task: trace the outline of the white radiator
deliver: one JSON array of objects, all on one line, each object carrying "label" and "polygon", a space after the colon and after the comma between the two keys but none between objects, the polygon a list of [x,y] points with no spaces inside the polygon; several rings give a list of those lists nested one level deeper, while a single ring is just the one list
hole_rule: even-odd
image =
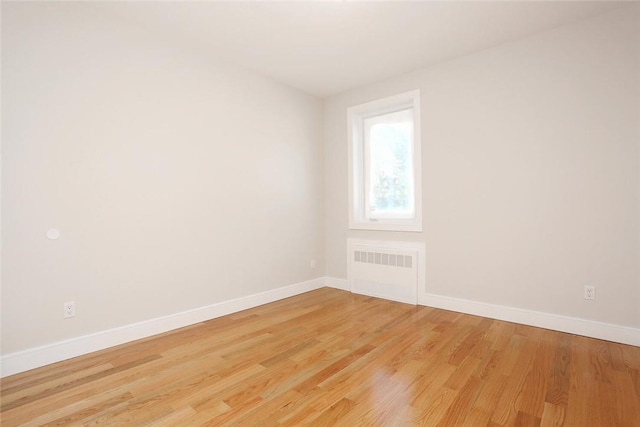
[{"label": "white radiator", "polygon": [[424,244],[411,242],[374,241],[358,239],[348,239],[348,278],[350,286],[352,292],[372,296],[413,304],[418,304],[418,287],[422,280],[424,260]]}]

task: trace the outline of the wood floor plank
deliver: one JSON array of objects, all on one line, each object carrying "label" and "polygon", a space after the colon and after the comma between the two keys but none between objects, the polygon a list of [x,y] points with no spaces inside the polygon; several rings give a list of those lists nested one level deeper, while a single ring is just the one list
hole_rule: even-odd
[{"label": "wood floor plank", "polygon": [[518,414],[516,403],[519,395],[523,390],[527,374],[536,351],[537,345],[536,341],[525,340],[524,345],[521,345],[522,336],[520,335],[518,339],[512,340],[513,345],[510,351],[519,353],[518,360],[508,376],[508,380],[503,389],[499,400],[494,410],[491,420],[498,425],[513,425]]},{"label": "wood floor plank", "polygon": [[80,385],[91,382],[99,378],[130,369],[160,358],[160,355],[153,355],[138,360],[126,365],[110,368],[105,371],[90,374],[90,375],[72,380],[63,384],[58,385],[51,388],[47,388],[36,393],[27,394],[18,399],[14,400],[8,398],[2,402],[1,411],[5,411],[20,406],[25,405],[51,395],[57,394]]},{"label": "wood floor plank", "polygon": [[475,377],[471,376],[465,384],[458,392],[448,408],[446,413],[437,425],[439,427],[450,425],[461,425],[472,407],[478,395],[478,393],[481,387],[481,381]]},{"label": "wood floor plank", "polygon": [[543,412],[545,399],[547,393],[549,374],[551,367],[551,363],[554,352],[553,344],[538,339],[538,346],[532,361],[531,366],[525,378],[521,391],[518,395],[516,402],[516,407],[518,411],[537,419],[541,417]]},{"label": "wood floor plank", "polygon": [[547,402],[545,402],[542,416],[540,425],[546,427],[558,427],[564,425],[565,419],[566,405],[558,405]]},{"label": "wood floor plank", "polygon": [[0,382],[0,422],[3,427],[51,425],[178,426],[210,425],[215,426],[375,426],[510,426],[514,425],[573,426],[637,426],[640,419],[640,348],[427,307],[410,305],[324,288],[265,305],[9,377]]}]

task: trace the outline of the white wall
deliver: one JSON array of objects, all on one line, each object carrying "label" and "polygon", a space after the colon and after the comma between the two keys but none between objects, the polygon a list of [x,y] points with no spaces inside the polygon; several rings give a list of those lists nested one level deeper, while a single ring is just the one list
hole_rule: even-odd
[{"label": "white wall", "polygon": [[[629,6],[615,12],[355,90],[325,100],[325,214],[327,275],[339,278],[346,278],[346,241],[348,237],[397,240],[420,240],[426,243],[426,291],[431,294],[555,314],[632,327],[640,327],[640,87],[638,6]],[[402,233],[348,230],[346,107],[417,88],[421,89],[424,233]],[[585,301],[582,296],[584,284],[596,286],[596,301]]]},{"label": "white wall", "polygon": [[[93,13],[90,5],[56,2],[52,4],[6,3],[2,4],[2,248],[2,353],[6,354],[281,287],[323,275],[322,106],[319,100],[250,72],[217,63],[172,41]],[[77,317],[64,321],[61,308],[64,301],[76,301]],[[51,227],[60,228],[63,237],[56,241],[47,240],[45,233]],[[318,269],[310,270],[310,259],[317,259]]]}]

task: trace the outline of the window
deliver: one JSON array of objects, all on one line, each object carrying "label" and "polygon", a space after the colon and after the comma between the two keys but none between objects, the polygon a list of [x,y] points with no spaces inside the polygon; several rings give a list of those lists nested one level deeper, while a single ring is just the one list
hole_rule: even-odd
[{"label": "window", "polygon": [[422,231],[421,202],[421,171],[419,90],[410,92],[360,105],[348,109],[349,136],[349,166],[350,228],[359,229],[410,231]]}]

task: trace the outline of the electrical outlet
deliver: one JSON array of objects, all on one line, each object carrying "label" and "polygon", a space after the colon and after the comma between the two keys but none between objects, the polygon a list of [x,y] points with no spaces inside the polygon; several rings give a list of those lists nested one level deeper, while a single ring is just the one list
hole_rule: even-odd
[{"label": "electrical outlet", "polygon": [[64,308],[64,318],[68,318],[75,317],[76,313],[75,306],[75,302],[71,301],[72,302],[65,302],[63,306]]},{"label": "electrical outlet", "polygon": [[313,258],[310,262],[310,267],[311,269],[315,269],[316,267],[316,260],[314,259]]},{"label": "electrical outlet", "polygon": [[595,287],[593,286],[584,286],[584,299],[593,300],[595,300]]}]

